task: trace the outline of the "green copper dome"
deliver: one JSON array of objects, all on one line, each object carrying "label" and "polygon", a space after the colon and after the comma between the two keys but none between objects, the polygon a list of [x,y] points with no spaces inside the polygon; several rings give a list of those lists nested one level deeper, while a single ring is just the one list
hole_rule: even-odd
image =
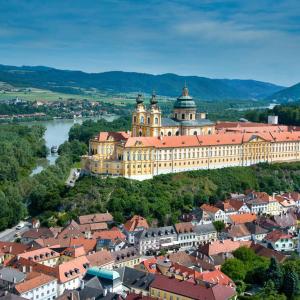
[{"label": "green copper dome", "polygon": [[179,109],[184,108],[182,109],[189,108],[196,108],[196,105],[191,96],[189,96],[189,92],[187,87],[186,86],[183,88],[182,95],[179,97],[178,97],[174,105],[174,108]]}]

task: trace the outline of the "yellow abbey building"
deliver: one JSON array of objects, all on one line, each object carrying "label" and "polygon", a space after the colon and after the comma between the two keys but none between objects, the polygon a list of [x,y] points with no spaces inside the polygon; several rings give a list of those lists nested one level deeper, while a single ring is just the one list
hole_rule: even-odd
[{"label": "yellow abbey building", "polygon": [[149,109],[147,109],[140,94],[137,99],[136,108],[132,115],[132,132],[102,132],[89,142],[89,155],[82,157],[82,164],[84,169],[91,173],[112,176],[122,176],[128,178],[140,180],[149,179],[156,175],[202,169],[211,169],[238,166],[247,166],[263,162],[270,162],[297,161],[300,157],[300,131],[293,131],[286,126],[272,125],[268,124],[227,122],[215,124],[207,119],[204,113],[197,114],[195,103],[188,93],[188,89],[184,87],[182,94],[175,103],[172,118],[162,118],[155,94],[152,96]]}]

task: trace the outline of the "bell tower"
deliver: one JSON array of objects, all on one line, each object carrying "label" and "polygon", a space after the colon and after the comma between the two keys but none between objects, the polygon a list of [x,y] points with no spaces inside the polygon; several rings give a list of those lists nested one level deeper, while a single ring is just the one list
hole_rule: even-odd
[{"label": "bell tower", "polygon": [[136,99],[136,107],[132,115],[132,136],[145,136],[145,129],[144,127],[146,122],[147,116],[147,111],[145,107],[143,98],[141,94],[138,94],[137,98]]},{"label": "bell tower", "polygon": [[150,102],[150,113],[148,117],[149,124],[149,128],[148,132],[149,132],[148,136],[159,136],[159,134],[161,126],[161,111],[158,105],[158,101],[155,93],[153,90],[152,96]]}]

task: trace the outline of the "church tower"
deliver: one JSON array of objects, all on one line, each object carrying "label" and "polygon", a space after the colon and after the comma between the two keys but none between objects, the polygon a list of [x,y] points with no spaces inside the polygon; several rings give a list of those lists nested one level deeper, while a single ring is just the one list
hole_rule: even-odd
[{"label": "church tower", "polygon": [[147,136],[156,136],[156,137],[160,135],[161,121],[161,111],[158,105],[158,103],[155,92],[153,92],[152,95],[150,102],[150,109],[148,117],[148,121],[149,127]]},{"label": "church tower", "polygon": [[150,107],[148,110],[145,106],[143,102],[142,95],[139,94],[136,100],[136,107],[132,115],[132,136],[135,137],[142,136],[146,137],[155,136],[159,136],[161,125],[161,113],[155,93],[153,92],[150,102]]},{"label": "church tower", "polygon": [[186,85],[185,85],[182,91],[182,96],[178,97],[175,103],[173,113],[173,118],[178,121],[191,121],[196,120],[196,110],[197,108],[195,103],[193,99],[189,94],[189,91]]},{"label": "church tower", "polygon": [[132,115],[132,135],[133,137],[140,136],[145,136],[144,132],[145,130],[145,128],[144,128],[147,117],[147,111],[145,107],[143,98],[141,94],[138,94],[138,96],[136,99],[136,107]]}]

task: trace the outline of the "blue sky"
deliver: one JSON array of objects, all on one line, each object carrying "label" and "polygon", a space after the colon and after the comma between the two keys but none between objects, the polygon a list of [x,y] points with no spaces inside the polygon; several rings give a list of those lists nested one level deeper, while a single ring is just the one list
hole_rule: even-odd
[{"label": "blue sky", "polygon": [[95,72],[118,70],[142,72],[157,74],[173,72],[182,75],[197,75],[214,78],[230,78],[253,79],[267,81],[288,86],[300,82],[300,0],[191,0],[187,1],[129,0],[112,1],[100,0],[0,0],[0,63],[15,65],[45,65],[59,68]]}]

